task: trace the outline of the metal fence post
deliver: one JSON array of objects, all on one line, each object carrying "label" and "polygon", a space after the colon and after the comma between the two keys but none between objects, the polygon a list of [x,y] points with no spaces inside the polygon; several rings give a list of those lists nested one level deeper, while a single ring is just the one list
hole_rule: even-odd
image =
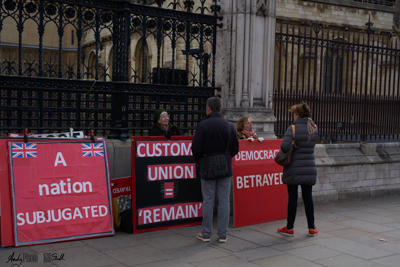
[{"label": "metal fence post", "polygon": [[113,75],[112,77],[113,81],[118,82],[116,88],[119,93],[114,94],[113,105],[114,105],[113,128],[108,138],[113,139],[120,139],[124,142],[129,136],[128,131],[127,104],[128,102],[124,94],[126,90],[126,86],[125,82],[128,82],[128,67],[130,35],[129,36],[130,31],[129,8],[128,6],[130,2],[129,0],[121,0],[119,4],[119,9],[114,15],[114,24],[113,45],[114,49],[113,62]]}]

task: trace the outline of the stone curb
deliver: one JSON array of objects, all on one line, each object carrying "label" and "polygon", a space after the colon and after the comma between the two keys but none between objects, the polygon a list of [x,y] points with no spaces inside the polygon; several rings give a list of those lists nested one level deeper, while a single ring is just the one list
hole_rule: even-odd
[{"label": "stone curb", "polygon": [[[321,191],[313,192],[313,199],[314,203],[328,203],[344,201],[359,199],[366,199],[391,196],[396,196],[400,195],[400,185],[384,185],[380,186],[357,188],[337,190]],[[299,198],[298,205],[303,205],[301,194],[299,194]]]}]

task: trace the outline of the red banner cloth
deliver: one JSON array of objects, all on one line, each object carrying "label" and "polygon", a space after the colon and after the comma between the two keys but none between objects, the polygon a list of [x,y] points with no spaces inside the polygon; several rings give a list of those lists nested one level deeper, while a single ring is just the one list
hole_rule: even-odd
[{"label": "red banner cloth", "polygon": [[239,153],[233,158],[233,177],[234,211],[234,227],[239,227],[283,219],[287,217],[287,208],[288,198],[286,185],[282,184],[282,175],[283,167],[275,163],[274,158],[280,148],[280,144],[282,140],[265,140],[260,143],[257,139],[253,142],[246,140],[239,140]]}]

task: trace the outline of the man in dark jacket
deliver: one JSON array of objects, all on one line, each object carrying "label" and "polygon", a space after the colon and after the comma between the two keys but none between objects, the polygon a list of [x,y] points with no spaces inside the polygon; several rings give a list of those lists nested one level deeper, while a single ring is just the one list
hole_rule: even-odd
[{"label": "man in dark jacket", "polygon": [[212,231],[212,221],[215,197],[216,191],[218,198],[218,229],[217,233],[219,237],[219,242],[226,242],[229,219],[229,199],[232,175],[233,175],[232,164],[232,158],[238,153],[239,147],[236,131],[233,125],[226,120],[221,113],[222,105],[220,98],[216,97],[210,97],[206,103],[206,111],[207,117],[197,125],[196,131],[192,143],[192,151],[196,161],[197,178],[199,176],[199,163],[201,158],[206,155],[221,153],[225,153],[229,171],[229,176],[222,178],[210,180],[201,180],[202,193],[203,197],[203,231],[197,235],[197,238],[203,241],[209,242]]}]

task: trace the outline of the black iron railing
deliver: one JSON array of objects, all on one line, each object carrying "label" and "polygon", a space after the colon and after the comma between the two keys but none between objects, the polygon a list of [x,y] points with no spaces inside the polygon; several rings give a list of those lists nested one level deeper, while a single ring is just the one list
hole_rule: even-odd
[{"label": "black iron railing", "polygon": [[219,7],[216,0],[182,1],[175,0],[135,1],[123,0],[115,1],[99,0],[95,1],[85,0],[0,0],[0,103],[0,134],[14,131],[21,131],[26,128],[33,132],[67,131],[71,127],[77,130],[95,130],[97,134],[125,139],[129,135],[142,135],[150,128],[154,111],[159,108],[166,108],[172,115],[172,120],[184,132],[191,134],[205,112],[205,100],[215,94],[215,75],[216,29],[219,24],[218,18]]},{"label": "black iron railing", "polygon": [[313,118],[319,127],[320,138],[329,141],[399,141],[400,134],[400,43],[388,33],[372,31],[372,22],[367,22],[364,30],[352,30],[345,27],[327,27],[316,22],[296,22],[279,20],[277,25],[276,41],[274,95],[274,112],[277,119],[275,130],[276,135],[282,136],[293,119],[288,110],[290,106],[305,100],[310,104]]}]

